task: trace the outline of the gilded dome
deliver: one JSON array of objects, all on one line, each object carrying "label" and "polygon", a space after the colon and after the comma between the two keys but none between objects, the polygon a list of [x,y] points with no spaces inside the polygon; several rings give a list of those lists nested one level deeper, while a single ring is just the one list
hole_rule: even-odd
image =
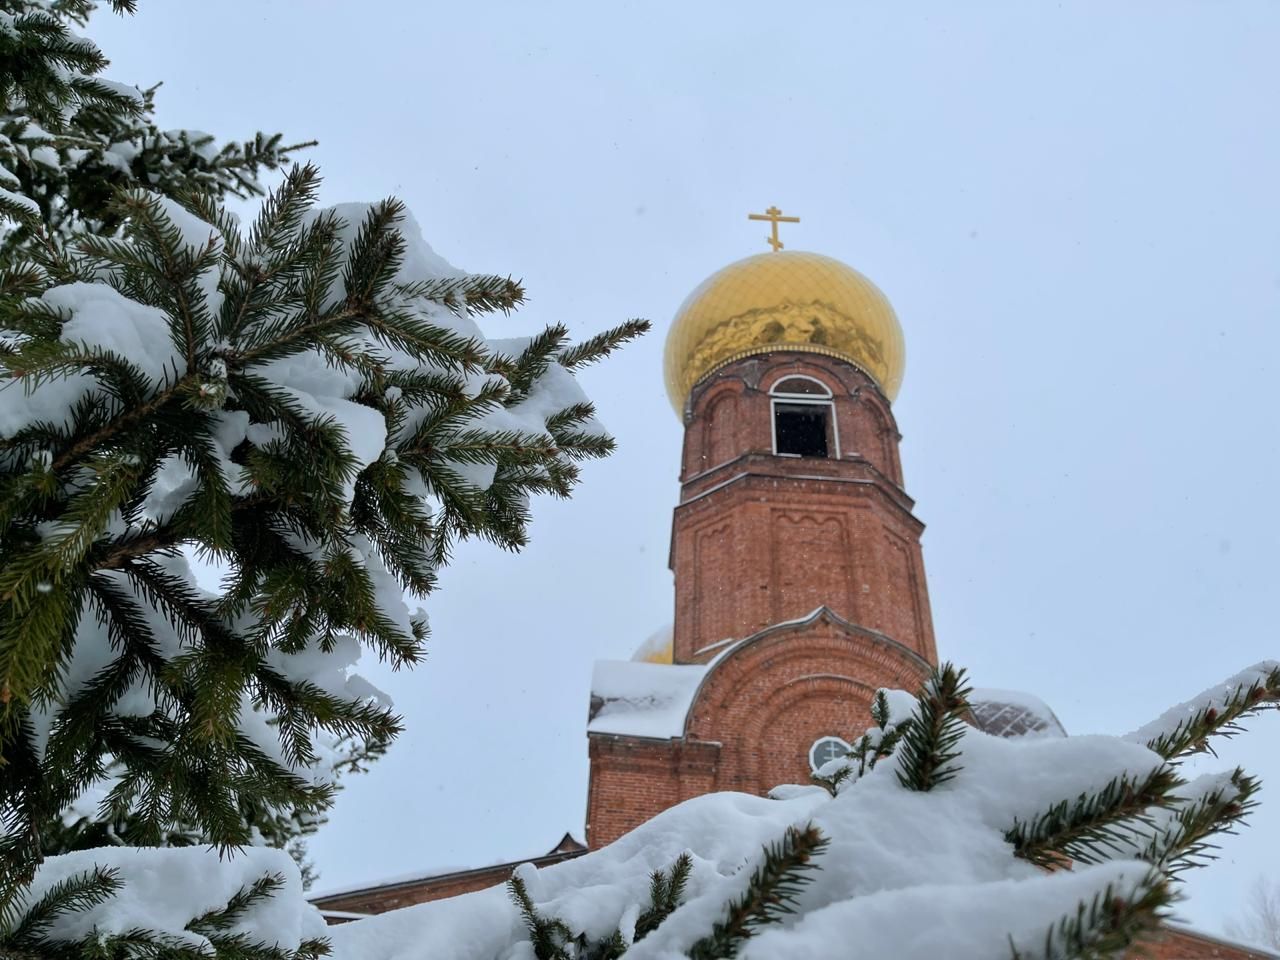
[{"label": "gilded dome", "polygon": [[874,379],[891,402],[898,393],[904,369],[905,349],[900,325],[886,297],[869,279],[837,260],[817,253],[784,251],[754,255],[728,265],[704,281],[680,306],[666,340],[664,365],[667,390],[678,415],[695,383],[724,365],[747,356],[779,349],[814,352],[850,361]]}]

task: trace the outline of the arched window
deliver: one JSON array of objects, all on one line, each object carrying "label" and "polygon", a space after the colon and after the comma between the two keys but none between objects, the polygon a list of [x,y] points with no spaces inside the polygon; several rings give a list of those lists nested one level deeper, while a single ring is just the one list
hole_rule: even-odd
[{"label": "arched window", "polygon": [[793,376],[782,379],[771,390],[774,455],[800,457],[840,457],[838,432],[835,423],[832,393],[823,383],[811,377]]},{"label": "arched window", "polygon": [[782,379],[772,388],[771,393],[775,395],[784,394],[831,398],[832,394],[830,390],[826,385],[814,378],[802,375]]}]

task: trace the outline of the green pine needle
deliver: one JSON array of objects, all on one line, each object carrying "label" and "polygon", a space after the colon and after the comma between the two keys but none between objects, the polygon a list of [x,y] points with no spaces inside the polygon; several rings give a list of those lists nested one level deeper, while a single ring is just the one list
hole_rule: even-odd
[{"label": "green pine needle", "polygon": [[1125,856],[1127,845],[1145,830],[1144,815],[1149,808],[1168,805],[1176,790],[1184,784],[1172,768],[1163,764],[1142,777],[1118,776],[1094,793],[1084,793],[1071,800],[1064,799],[1029,821],[1016,823],[1005,835],[1016,855],[1040,866],[1053,867],[1068,859],[1090,864]]},{"label": "green pine needle", "polygon": [[964,672],[945,662],[935,669],[918,694],[916,714],[911,723],[904,726],[900,739],[898,779],[903,786],[916,791],[927,791],[952,779],[961,769],[955,762],[960,753],[959,745],[964,735],[969,708],[967,699],[969,692]]},{"label": "green pine needle", "polygon": [[803,828],[789,827],[783,838],[766,848],[763,861],[753,873],[744,892],[727,906],[723,919],[717,922],[710,933],[693,944],[688,953],[692,960],[719,960],[734,956],[743,944],[764,926],[778,922],[794,911],[799,893],[813,879],[807,874],[818,867],[814,859],[824,851],[829,842],[812,824]]}]

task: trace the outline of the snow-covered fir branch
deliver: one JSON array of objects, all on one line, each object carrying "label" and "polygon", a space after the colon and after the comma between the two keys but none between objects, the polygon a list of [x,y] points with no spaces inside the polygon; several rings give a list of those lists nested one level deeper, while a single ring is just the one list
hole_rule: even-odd
[{"label": "snow-covered fir branch", "polygon": [[[124,192],[114,203],[127,232],[119,239],[87,235],[14,275],[0,293],[0,467],[5,523],[0,538],[0,698],[5,704],[3,788],[9,855],[31,870],[49,843],[43,824],[61,820],[88,790],[110,783],[98,805],[101,821],[128,823],[131,843],[180,842],[184,832],[224,848],[254,843],[279,815],[303,834],[332,801],[334,763],[317,748],[321,738],[386,744],[400,728],[389,701],[351,671],[363,648],[399,666],[419,660],[428,629],[424,612],[407,606],[405,591],[425,596],[458,537],[483,537],[510,549],[524,545],[532,494],[569,495],[583,461],[613,448],[560,354],[572,348],[559,326],[523,342],[485,340],[475,315],[516,306],[522,292],[507,279],[466,276],[433,254],[410,216],[395,202],[315,210],[316,171],[296,169],[246,234],[208,198],[192,198],[190,209],[148,192]],[[222,594],[201,592],[186,560],[193,551],[229,566]],[[637,320],[569,353],[575,367],[646,329]]]}]

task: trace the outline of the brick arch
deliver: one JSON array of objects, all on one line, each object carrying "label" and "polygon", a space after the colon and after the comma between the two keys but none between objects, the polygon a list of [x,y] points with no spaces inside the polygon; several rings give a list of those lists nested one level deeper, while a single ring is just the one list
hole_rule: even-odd
[{"label": "brick arch", "polygon": [[730,459],[738,453],[736,449],[737,421],[740,414],[739,390],[728,389],[719,391],[705,404],[703,416],[703,449],[708,467],[713,467]]},{"label": "brick arch", "polygon": [[931,668],[926,660],[890,638],[852,624],[823,607],[804,620],[769,628],[737,645],[711,668],[695,695],[685,720],[685,739],[722,743],[715,788],[759,793],[781,782],[805,782],[808,776],[807,750],[817,736],[837,732],[845,737],[870,725],[869,708],[874,691],[881,686],[915,688]]},{"label": "brick arch", "polygon": [[752,748],[745,753],[742,776],[755,785],[751,792],[762,793],[782,783],[808,783],[810,773],[808,755],[810,746],[822,736],[834,735],[849,740],[871,725],[869,710],[876,689],[884,684],[871,684],[847,675],[827,673],[799,676],[787,681],[773,691],[753,715],[750,724],[741,731],[741,739]]},{"label": "brick arch", "polygon": [[718,465],[738,451],[733,449],[740,430],[742,399],[748,388],[741,378],[725,377],[712,382],[694,401],[690,423],[691,429],[686,429],[685,477],[694,476]]},{"label": "brick arch", "polygon": [[838,376],[825,366],[803,359],[796,359],[767,369],[759,384],[759,389],[762,393],[770,394],[776,384],[783,380],[799,376],[816,380],[830,390],[834,399],[853,392],[846,378]]},{"label": "brick arch", "polygon": [[719,375],[704,387],[696,390],[692,397],[691,412],[694,420],[703,417],[715,402],[727,394],[740,395],[750,387],[741,375],[733,375],[731,370],[729,375]]},{"label": "brick arch", "polygon": [[870,446],[864,453],[883,474],[901,487],[903,482],[898,454],[898,444],[901,438],[897,428],[896,421],[886,399],[877,391],[869,391],[861,397],[860,409],[867,414],[864,418],[869,429],[868,440]]}]

